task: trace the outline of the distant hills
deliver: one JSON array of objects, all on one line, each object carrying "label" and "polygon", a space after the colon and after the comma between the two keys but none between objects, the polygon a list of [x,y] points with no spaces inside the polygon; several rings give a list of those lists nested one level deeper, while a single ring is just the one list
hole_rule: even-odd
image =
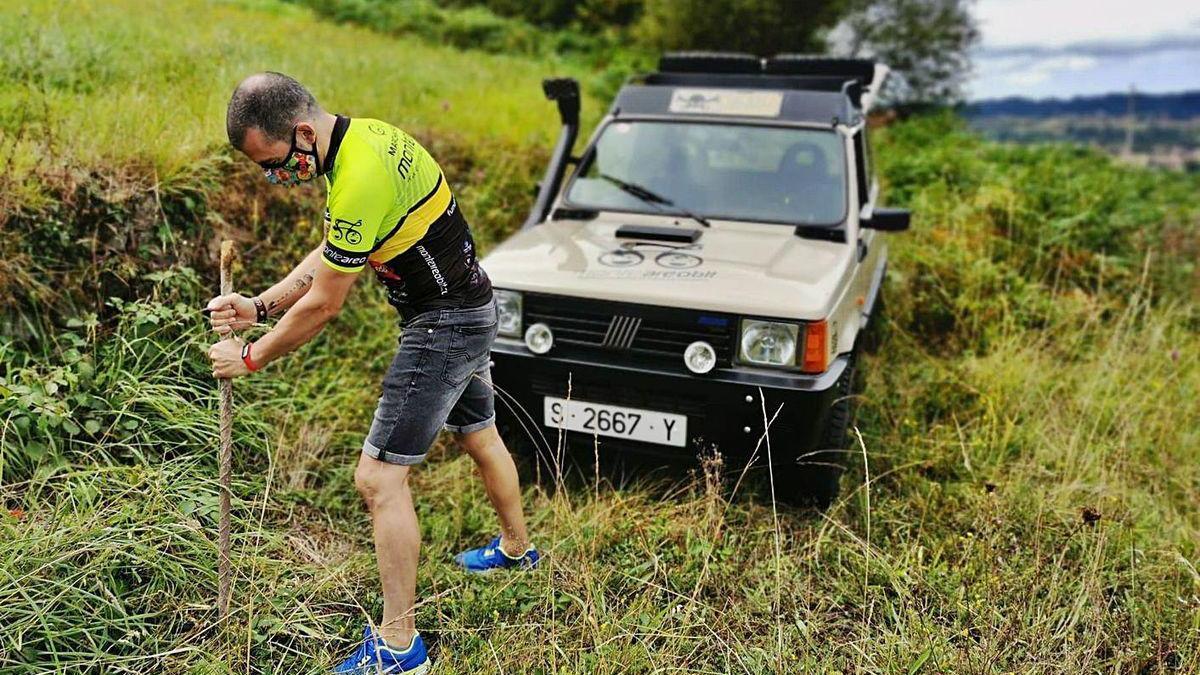
[{"label": "distant hills", "polygon": [[[1112,93],[1098,96],[1083,96],[1068,98],[1032,99],[1021,97],[1012,97],[982,100],[966,104],[962,112],[970,118],[1009,117],[1039,118],[1094,115],[1123,116],[1128,113],[1129,93]],[[1200,118],[1200,90],[1176,93],[1164,94],[1137,93],[1132,96],[1135,115],[1139,117],[1151,117],[1181,120]]]},{"label": "distant hills", "polygon": [[1017,97],[977,101],[963,106],[961,110],[971,127],[988,137],[1002,142],[1029,143],[1067,142],[1098,148],[1113,154],[1125,162],[1145,166],[1200,172],[1200,90],[1168,94],[1152,94],[1138,93],[1133,95],[1133,117],[1129,116],[1130,94],[1120,93],[1059,99],[1032,99]]}]

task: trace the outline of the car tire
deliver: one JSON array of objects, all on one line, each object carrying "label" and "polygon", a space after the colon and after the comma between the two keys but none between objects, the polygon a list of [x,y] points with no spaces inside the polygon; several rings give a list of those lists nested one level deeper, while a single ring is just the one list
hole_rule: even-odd
[{"label": "car tire", "polygon": [[789,463],[772,466],[776,499],[792,505],[825,509],[832,505],[840,493],[840,480],[846,464],[851,441],[850,432],[855,410],[854,401],[858,386],[856,354],[852,356],[833,388],[833,400],[815,450],[797,453]]},{"label": "car tire", "polygon": [[869,354],[876,354],[881,348],[887,337],[887,322],[885,298],[881,289],[872,309],[866,329],[862,334],[861,343],[863,351]]}]

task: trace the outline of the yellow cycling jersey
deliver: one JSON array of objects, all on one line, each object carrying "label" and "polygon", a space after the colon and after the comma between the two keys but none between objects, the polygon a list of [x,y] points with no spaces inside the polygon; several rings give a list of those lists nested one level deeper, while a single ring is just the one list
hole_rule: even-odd
[{"label": "yellow cycling jersey", "polygon": [[369,263],[389,291],[389,301],[406,316],[435,309],[479,306],[491,300],[491,284],[477,263],[471,232],[437,162],[410,134],[379,120],[338,116],[328,151],[325,264],[342,272],[357,272]]}]

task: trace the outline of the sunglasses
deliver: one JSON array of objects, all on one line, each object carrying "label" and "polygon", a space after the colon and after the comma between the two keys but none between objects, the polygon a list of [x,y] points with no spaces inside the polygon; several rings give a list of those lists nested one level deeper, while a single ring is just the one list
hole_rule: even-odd
[{"label": "sunglasses", "polygon": [[296,145],[297,141],[297,127],[293,127],[293,138],[288,153],[281,159],[264,161],[256,163],[265,170],[270,170],[284,168],[288,165],[297,149]]}]

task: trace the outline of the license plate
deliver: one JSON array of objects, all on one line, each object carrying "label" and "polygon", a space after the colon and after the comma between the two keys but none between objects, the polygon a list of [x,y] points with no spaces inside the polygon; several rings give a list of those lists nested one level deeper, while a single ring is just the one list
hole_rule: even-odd
[{"label": "license plate", "polygon": [[544,425],[553,428],[672,446],[685,447],[687,438],[687,417],[681,415],[627,407],[601,404],[551,397],[544,397]]}]

